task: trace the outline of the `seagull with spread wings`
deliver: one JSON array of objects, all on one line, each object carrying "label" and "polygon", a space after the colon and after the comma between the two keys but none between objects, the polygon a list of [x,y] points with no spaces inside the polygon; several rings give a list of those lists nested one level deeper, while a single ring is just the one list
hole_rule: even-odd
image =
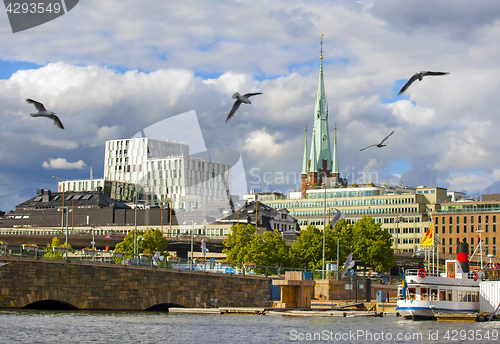
[{"label": "seagull with spread wings", "polygon": [[379,148],[386,146],[386,145],[382,144],[395,132],[393,131],[383,139],[380,143],[371,145],[360,150],[361,151],[365,150],[366,149],[371,147],[376,146]]},{"label": "seagull with spread wings", "polygon": [[54,112],[46,110],[43,104],[34,100],[28,98],[27,97],[26,102],[33,104],[38,112],[36,113],[31,113],[30,116],[35,117],[46,117],[52,119],[54,124],[55,125],[59,128],[64,129],[64,127],[62,123],[58,117],[56,116]]},{"label": "seagull with spread wings", "polygon": [[422,72],[415,73],[407,82],[402,88],[399,92],[398,95],[399,96],[407,90],[413,82],[417,80],[422,81],[423,77],[426,76],[439,76],[449,74],[449,72],[442,72],[424,71],[420,71]]},{"label": "seagull with spread wings", "polygon": [[261,94],[263,93],[249,93],[245,94],[242,96],[237,92],[232,95],[232,99],[236,99],[236,100],[233,105],[231,110],[228,115],[225,122],[227,123],[234,115],[237,110],[241,104],[242,103],[248,104],[252,105],[249,99],[249,97]]}]

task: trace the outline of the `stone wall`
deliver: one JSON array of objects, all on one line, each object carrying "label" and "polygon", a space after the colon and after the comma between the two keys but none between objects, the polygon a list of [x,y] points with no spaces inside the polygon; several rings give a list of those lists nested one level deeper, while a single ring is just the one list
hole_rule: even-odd
[{"label": "stone wall", "polygon": [[50,260],[13,257],[0,257],[0,264],[8,263],[0,267],[0,308],[22,308],[37,301],[51,300],[72,305],[79,309],[94,310],[146,310],[155,306],[182,306],[191,308],[232,307],[246,307],[265,306],[266,301],[270,301],[270,279],[262,277],[220,274],[144,267],[125,266],[110,264]]}]

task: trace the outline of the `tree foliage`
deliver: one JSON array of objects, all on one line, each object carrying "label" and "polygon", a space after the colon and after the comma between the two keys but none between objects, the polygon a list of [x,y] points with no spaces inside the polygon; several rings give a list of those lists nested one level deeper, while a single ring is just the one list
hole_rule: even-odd
[{"label": "tree foliage", "polygon": [[256,231],[255,227],[249,224],[247,225],[239,224],[235,224],[231,226],[231,231],[223,242],[226,248],[221,252],[226,254],[226,260],[232,263],[243,264],[247,263],[252,262],[251,256],[252,256],[250,243],[254,240],[254,236],[256,235]]},{"label": "tree foliage", "polygon": [[[154,254],[157,250],[163,253],[168,251],[168,239],[164,237],[160,229],[149,228],[146,230],[137,230],[137,241],[138,253]],[[115,249],[123,252],[130,253],[134,253],[134,237],[135,229],[127,235],[122,242],[116,244]]]},{"label": "tree foliage", "polygon": [[[53,248],[66,248],[66,243],[65,243],[61,245],[58,237],[53,237],[52,242],[47,244],[47,248],[50,250],[44,256],[44,257],[53,258],[60,258],[64,257],[65,253],[65,252],[54,251]],[[72,245],[68,243],[68,249],[72,249]]]},{"label": "tree foliage", "polygon": [[[242,264],[253,263],[262,266],[272,266],[276,264],[298,268],[313,269],[321,269],[323,264],[323,231],[312,225],[301,231],[299,236],[289,249],[281,235],[278,231],[266,232],[262,236],[256,233],[255,227],[251,225],[236,224],[231,227],[231,232],[223,243],[227,247],[222,252],[227,255],[227,260],[233,263]],[[325,234],[325,262],[332,261],[337,261],[337,242],[339,247],[338,254],[340,270],[351,250],[354,254],[354,259],[364,261],[365,265],[384,272],[389,270],[393,266],[394,256],[391,246],[391,235],[381,228],[381,224],[375,224],[372,217],[363,217],[353,225],[347,223],[344,219],[340,219],[334,228],[326,227]]]},{"label": "tree foliage", "polygon": [[364,216],[364,217],[355,223],[352,229],[353,245],[355,257],[365,262],[367,266],[371,266],[376,270],[384,272],[388,271],[394,264],[394,252],[391,247],[391,234],[381,228],[381,224],[374,222],[373,218]]},{"label": "tree foliage", "polygon": [[[292,266],[300,268],[317,269],[321,269],[323,265],[323,231],[319,230],[316,226],[310,225],[305,230],[301,231],[297,241],[292,244],[289,253]],[[337,241],[339,245],[339,259],[342,263],[349,253],[352,247],[351,234],[351,228],[344,219],[340,219],[332,230],[328,224],[325,231],[325,262],[337,260]]]},{"label": "tree foliage", "polygon": [[231,227],[231,232],[223,242],[226,247],[223,251],[228,261],[239,264],[255,264],[261,266],[272,266],[276,264],[287,265],[288,261],[288,248],[285,240],[277,230],[273,232],[265,232],[262,236],[257,233],[255,227],[251,225],[236,224]]}]

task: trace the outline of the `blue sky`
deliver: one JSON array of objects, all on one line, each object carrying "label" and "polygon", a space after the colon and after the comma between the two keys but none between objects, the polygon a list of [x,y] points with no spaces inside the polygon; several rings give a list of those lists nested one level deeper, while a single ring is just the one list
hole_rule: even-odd
[{"label": "blue sky", "polygon": [[[311,128],[318,81],[320,38],[323,33],[324,75],[329,107],[330,130],[337,124],[340,171],[345,174],[377,173],[379,183],[411,185],[430,183],[476,196],[500,179],[500,144],[494,138],[500,126],[496,100],[500,85],[498,58],[500,50],[500,3],[490,0],[475,2],[466,0],[402,2],[395,0],[242,1],[188,0],[179,1],[87,0],[59,18],[31,29],[12,34],[6,12],[0,16],[0,162],[0,210],[8,211],[34,194],[37,188],[57,189],[52,174],[64,179],[88,178],[91,165],[94,177],[102,177],[105,140],[130,137],[142,129],[171,116],[195,110],[207,147],[227,147],[240,151],[247,175],[258,173],[273,182],[260,186],[269,190],[291,191],[299,186],[306,121]],[[34,107],[23,100],[28,97],[39,100],[59,115],[66,129],[61,131],[49,121],[28,116]],[[264,92],[240,109],[231,121],[223,123],[232,104],[231,95],[235,92]],[[396,96],[400,88],[415,72],[423,70],[448,71],[448,76],[427,78],[413,84],[402,97]],[[394,130],[385,147],[358,152],[362,148],[377,142]],[[281,175],[295,176],[284,180]]]}]

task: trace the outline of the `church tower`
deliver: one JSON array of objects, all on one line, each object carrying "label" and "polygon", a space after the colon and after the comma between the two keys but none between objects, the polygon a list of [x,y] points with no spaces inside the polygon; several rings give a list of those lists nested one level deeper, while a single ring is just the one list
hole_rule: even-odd
[{"label": "church tower", "polygon": [[307,131],[302,169],[302,197],[305,198],[307,189],[313,188],[324,184],[328,185],[337,183],[339,179],[339,172],[337,151],[336,132],[335,133],[333,152],[333,160],[331,149],[328,122],[328,106],[325,89],[323,72],[322,37],[321,40],[321,47],[320,64],[318,89],[315,101],[313,129],[313,132],[309,157],[307,155]]}]

